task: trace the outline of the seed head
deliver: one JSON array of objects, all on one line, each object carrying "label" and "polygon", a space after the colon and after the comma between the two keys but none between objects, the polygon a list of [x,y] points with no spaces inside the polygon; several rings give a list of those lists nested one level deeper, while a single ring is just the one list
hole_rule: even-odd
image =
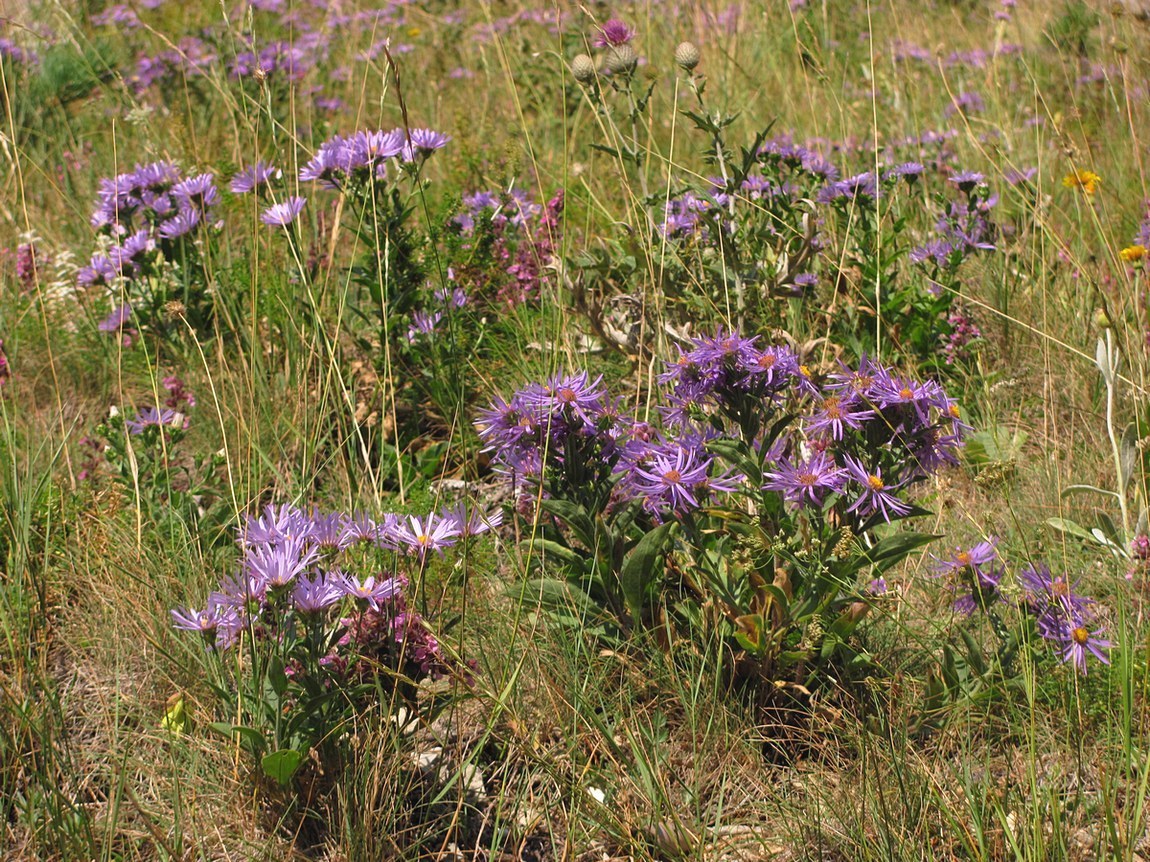
[{"label": "seed head", "polygon": [[606,62],[608,70],[613,74],[626,75],[631,74],[636,68],[638,61],[638,56],[634,48],[627,44],[622,44],[611,48],[608,52]]},{"label": "seed head", "polygon": [[571,71],[573,76],[579,83],[586,84],[592,81],[596,75],[596,68],[594,60],[586,54],[579,54],[572,60],[571,67]]},{"label": "seed head", "polygon": [[686,71],[690,72],[694,70],[700,61],[701,55],[697,46],[687,40],[678,45],[675,51],[674,56],[676,64]]}]

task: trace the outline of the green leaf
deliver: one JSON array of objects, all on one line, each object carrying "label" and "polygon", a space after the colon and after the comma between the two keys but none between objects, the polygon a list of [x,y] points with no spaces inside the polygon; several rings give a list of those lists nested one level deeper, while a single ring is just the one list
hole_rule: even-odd
[{"label": "green leaf", "polygon": [[557,542],[549,539],[532,538],[523,540],[520,544],[522,548],[544,557],[550,557],[555,559],[579,572],[584,570],[584,558],[580,553]]},{"label": "green leaf", "polygon": [[1076,537],[1092,543],[1096,543],[1095,537],[1085,528],[1073,521],[1068,519],[1056,517],[1051,517],[1046,520],[1047,525],[1059,531]]},{"label": "green leaf", "polygon": [[761,484],[762,479],[759,465],[757,459],[743,441],[731,439],[718,439],[707,442],[706,449],[718,455],[745,475],[751,483]]},{"label": "green leaf", "polygon": [[966,645],[968,653],[968,662],[978,675],[983,675],[986,673],[986,666],[982,655],[981,648],[971,633],[965,629],[960,629],[960,633]]},{"label": "green leaf", "polygon": [[266,755],[261,759],[261,766],[265,775],[276,781],[282,786],[286,786],[300,767],[305,755],[296,749],[283,749]]},{"label": "green leaf", "polygon": [[541,500],[539,505],[544,511],[556,516],[566,524],[580,542],[590,550],[595,550],[595,538],[596,532],[592,518],[581,505],[566,500],[550,498]]},{"label": "green leaf", "polygon": [[213,722],[208,725],[208,728],[229,738],[239,737],[241,747],[254,756],[258,756],[267,748],[267,742],[263,734],[253,728],[241,725],[236,725],[226,722]]},{"label": "green leaf", "polygon": [[907,557],[910,553],[936,539],[939,535],[908,531],[894,534],[879,541],[865,553],[864,560],[868,563],[874,565],[879,572],[884,572]]},{"label": "green leaf", "polygon": [[657,565],[670,539],[675,522],[666,522],[645,535],[624,560],[620,573],[620,585],[633,621],[637,625],[641,622],[643,602],[646,591],[657,575]]},{"label": "green leaf", "polygon": [[1120,446],[1120,492],[1124,493],[1133,477],[1138,459],[1137,443],[1138,439],[1138,431],[1136,423],[1130,423],[1123,431]]},{"label": "green leaf", "polygon": [[1075,484],[1066,487],[1062,492],[1060,496],[1064,498],[1076,493],[1088,492],[1118,498],[1120,495],[1116,492],[1091,485],[1085,484]]},{"label": "green leaf", "polygon": [[527,580],[521,587],[516,587],[509,591],[517,597],[536,597],[543,609],[551,612],[574,613],[581,617],[593,620],[605,617],[603,608],[583,590],[579,587],[566,581],[552,578]]},{"label": "green leaf", "polygon": [[287,689],[289,683],[283,663],[278,656],[273,655],[269,661],[267,671],[267,682],[277,696],[282,696]]}]

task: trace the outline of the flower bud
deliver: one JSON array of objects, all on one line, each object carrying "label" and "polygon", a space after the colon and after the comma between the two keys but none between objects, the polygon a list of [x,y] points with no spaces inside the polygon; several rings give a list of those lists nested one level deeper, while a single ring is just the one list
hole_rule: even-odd
[{"label": "flower bud", "polygon": [[1094,310],[1093,321],[1096,327],[1103,330],[1111,327],[1111,323],[1108,314],[1104,308],[1098,308]]},{"label": "flower bud", "polygon": [[634,71],[638,62],[638,56],[634,48],[627,44],[611,47],[606,60],[607,68],[612,74],[627,75]]},{"label": "flower bud", "polygon": [[694,70],[700,61],[701,55],[698,47],[688,41],[684,41],[678,45],[675,50],[674,57],[676,64],[686,71],[690,72]]},{"label": "flower bud", "polygon": [[571,64],[571,71],[574,78],[580,83],[585,84],[590,82],[596,77],[596,69],[594,61],[591,57],[585,54],[579,54],[573,60]]}]

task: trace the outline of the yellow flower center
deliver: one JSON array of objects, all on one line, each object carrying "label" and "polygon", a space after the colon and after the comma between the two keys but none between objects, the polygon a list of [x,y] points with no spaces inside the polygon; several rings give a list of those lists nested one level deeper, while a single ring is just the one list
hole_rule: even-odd
[{"label": "yellow flower center", "polygon": [[1088,630],[1084,627],[1078,626],[1071,631],[1071,636],[1074,642],[1079,645],[1085,645],[1088,641],[1090,636]]},{"label": "yellow flower center", "polygon": [[836,397],[829,397],[824,400],[823,405],[827,418],[834,420],[840,420],[843,416],[843,411],[840,405],[840,399]]},{"label": "yellow flower center", "polygon": [[956,561],[963,566],[969,566],[971,563],[971,556],[969,552],[963,551],[956,554]]},{"label": "yellow flower center", "polygon": [[668,483],[675,484],[681,482],[681,472],[675,469],[671,469],[663,472],[663,477]]},{"label": "yellow flower center", "polygon": [[814,486],[817,482],[818,478],[817,474],[809,472],[798,475],[798,480],[800,484],[809,487]]},{"label": "yellow flower center", "polygon": [[872,491],[882,491],[885,487],[881,478],[876,475],[872,474],[868,476],[867,483],[869,487]]}]

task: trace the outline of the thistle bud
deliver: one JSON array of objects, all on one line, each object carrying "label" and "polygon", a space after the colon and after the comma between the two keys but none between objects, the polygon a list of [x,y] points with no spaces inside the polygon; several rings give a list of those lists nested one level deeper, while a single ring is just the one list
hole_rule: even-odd
[{"label": "thistle bud", "polygon": [[674,57],[676,64],[684,70],[690,72],[694,70],[699,63],[701,58],[700,52],[697,46],[687,40],[678,45],[675,50]]},{"label": "thistle bud", "polygon": [[571,72],[576,81],[583,84],[588,83],[594,79],[596,75],[596,69],[594,61],[591,57],[585,54],[579,54],[573,60],[571,64]]},{"label": "thistle bud", "polygon": [[627,75],[634,71],[638,62],[638,56],[634,48],[627,44],[611,47],[606,60],[607,68],[612,74]]}]

